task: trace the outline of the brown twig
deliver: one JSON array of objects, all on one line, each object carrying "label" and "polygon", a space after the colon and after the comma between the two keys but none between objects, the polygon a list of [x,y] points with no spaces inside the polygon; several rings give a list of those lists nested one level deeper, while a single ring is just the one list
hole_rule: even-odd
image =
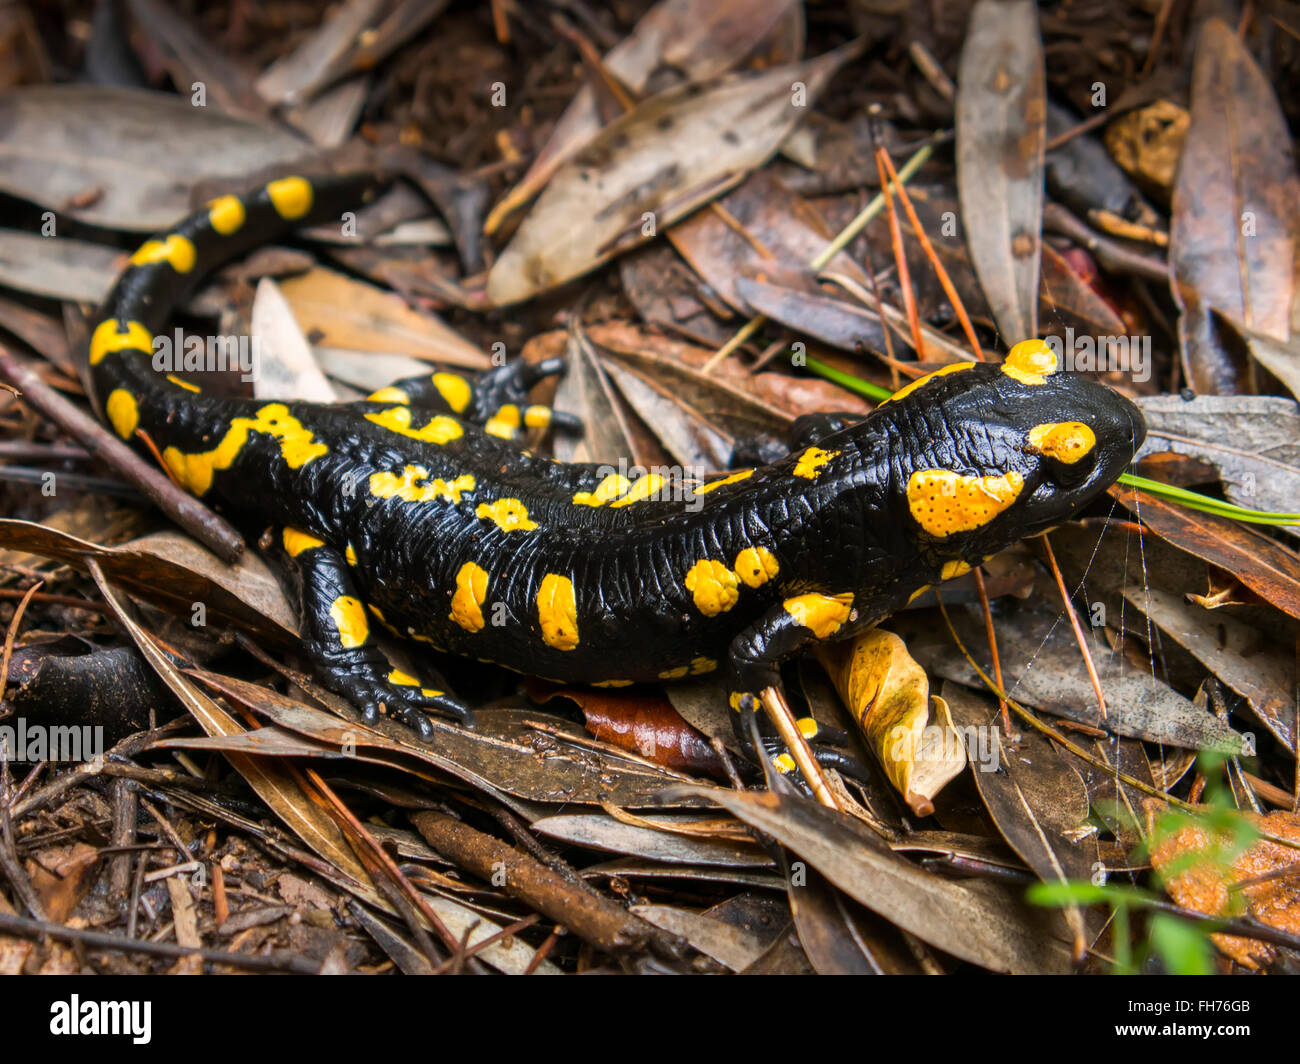
[{"label": "brown twig", "polygon": [[124,443],[114,437],[96,420],[48,386],[28,363],[0,345],[0,376],[18,388],[26,404],[44,415],[71,435],[95,457],[117,471],[169,517],[224,560],[234,563],[244,551],[244,540],[232,526],[175,485],[160,471],[150,466]]},{"label": "brown twig", "polygon": [[804,778],[812,790],[817,801],[830,808],[839,811],[840,807],[824,777],[807,741],[795,723],[793,714],[780,692],[775,687],[765,687],[761,693],[761,701]]},{"label": "brown twig", "polygon": [[1039,537],[1047,557],[1048,563],[1056,582],[1066,612],[1085,662],[1085,666],[1097,699],[1102,721],[1107,720],[1107,711],[1105,699],[1090,651],[1071,598],[1066,588],[1062,573],[1056,560],[1047,535],[1045,533]]}]

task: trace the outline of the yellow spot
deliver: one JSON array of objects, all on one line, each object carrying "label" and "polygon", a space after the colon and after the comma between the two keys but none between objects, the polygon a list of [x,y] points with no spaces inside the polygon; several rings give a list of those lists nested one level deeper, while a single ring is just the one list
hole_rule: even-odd
[{"label": "yellow spot", "polygon": [[1023,477],[1015,471],[995,476],[969,476],[946,470],[931,469],[914,472],[908,480],[907,495],[910,510],[914,518],[926,532],[937,537],[944,537],[957,532],[974,530],[992,521],[1015,502],[1023,487]]},{"label": "yellow spot", "polygon": [[131,265],[140,266],[165,261],[178,273],[189,273],[194,267],[196,260],[196,250],[192,242],[187,238],[178,234],[170,234],[162,240],[148,240],[130,258]]},{"label": "yellow spot", "polygon": [[290,414],[287,406],[281,403],[272,403],[260,409],[254,418],[235,417],[221,442],[211,451],[187,455],[174,447],[167,447],[163,454],[164,461],[179,483],[195,495],[202,496],[210,489],[215,471],[229,469],[246,443],[250,433],[267,434],[279,440],[281,455],[290,468],[298,469],[329,451],[324,443],[315,442],[312,433]]},{"label": "yellow spot", "polygon": [[592,686],[603,688],[617,688],[630,686],[635,682],[630,680],[606,680],[594,682]]},{"label": "yellow spot", "polygon": [[198,386],[175,375],[171,374],[167,374],[166,379],[175,385],[191,393],[198,393],[202,390]]},{"label": "yellow spot", "polygon": [[707,493],[724,486],[742,481],[753,475],[755,469],[743,469],[735,472],[724,478],[694,487],[694,494],[700,494]]},{"label": "yellow spot", "polygon": [[733,567],[736,574],[742,582],[751,588],[758,588],[778,574],[779,566],[775,557],[765,546],[746,548],[737,554]]},{"label": "yellow spot", "polygon": [[705,657],[695,657],[689,663],[662,671],[657,675],[661,679],[670,680],[683,678],[688,675],[703,675],[716,670],[718,663],[713,659]]},{"label": "yellow spot", "polygon": [[118,435],[124,439],[128,439],[134,435],[139,422],[139,413],[137,401],[133,395],[124,389],[118,388],[111,392],[106,401],[105,412]]},{"label": "yellow spot", "polygon": [[325,545],[323,540],[297,529],[285,526],[282,535],[284,548],[289,555],[296,558],[305,551],[321,547]]},{"label": "yellow spot", "polygon": [[371,495],[380,498],[397,498],[410,503],[421,503],[440,499],[460,504],[463,493],[475,489],[476,481],[472,474],[463,474],[449,482],[439,478],[429,480],[430,472],[426,467],[406,464],[400,476],[390,472],[373,473],[367,482]]},{"label": "yellow spot", "polygon": [[267,183],[266,190],[273,207],[283,219],[292,220],[302,217],[311,209],[313,201],[313,191],[309,182],[301,177],[288,177]]},{"label": "yellow spot", "polygon": [[518,407],[513,404],[506,404],[499,408],[496,412],[484,425],[484,433],[507,439],[513,438],[521,424],[521,417]]},{"label": "yellow spot", "polygon": [[1024,340],[1013,346],[1002,365],[1003,372],[1026,385],[1042,385],[1047,377],[1057,372],[1059,365],[1055,354],[1047,343],[1040,339]]},{"label": "yellow spot", "polygon": [[552,411],[550,407],[535,404],[528,407],[524,413],[524,423],[526,427],[536,430],[544,429],[550,426],[552,418]]},{"label": "yellow spot", "polygon": [[461,424],[453,418],[443,415],[434,416],[427,424],[419,428],[412,428],[412,409],[405,406],[400,406],[376,413],[365,414],[366,419],[392,432],[426,442],[442,445],[461,437],[464,433]]},{"label": "yellow spot", "polygon": [[579,492],[574,495],[572,500],[575,505],[599,506],[624,494],[630,486],[630,481],[624,475],[615,473],[607,475],[592,492]]},{"label": "yellow spot", "polygon": [[736,575],[722,563],[714,560],[700,560],[693,565],[686,575],[684,581],[686,589],[692,593],[696,608],[706,616],[715,616],[731,609],[739,601],[738,581]]},{"label": "yellow spot", "polygon": [[594,492],[578,492],[573,498],[573,506],[603,506],[612,498],[616,498],[627,491],[632,482],[621,473],[611,473],[595,486]]},{"label": "yellow spot", "polygon": [[542,580],[537,597],[538,614],[544,643],[558,650],[567,651],[576,648],[579,643],[575,592],[571,578],[549,573]]},{"label": "yellow spot", "polygon": [[817,721],[814,718],[808,717],[796,719],[796,726],[805,739],[811,740],[815,738],[819,732],[820,728]]},{"label": "yellow spot", "polygon": [[931,590],[932,586],[927,584],[919,587],[910,594],[907,601],[909,605],[927,592]]},{"label": "yellow spot", "polygon": [[369,638],[369,626],[363,605],[356,597],[341,594],[330,606],[330,615],[337,629],[342,646],[347,650],[362,646]]},{"label": "yellow spot", "polygon": [[942,367],[911,382],[898,390],[882,401],[879,405],[899,400],[915,391],[937,378],[971,369],[976,364],[972,362],[961,362]]},{"label": "yellow spot", "polygon": [[850,617],[853,598],[853,593],[844,593],[833,596],[817,593],[809,593],[786,599],[782,607],[800,625],[811,630],[818,639],[825,639],[837,632]]},{"label": "yellow spot", "polygon": [[466,379],[456,374],[444,372],[437,372],[432,375],[432,382],[439,393],[452,411],[459,414],[467,408],[472,397],[472,387]]},{"label": "yellow spot", "polygon": [[[729,704],[732,709],[738,712],[742,711],[741,701],[750,693],[737,691],[730,694],[729,700]],[[756,697],[755,704],[752,708],[757,710],[757,699]]]},{"label": "yellow spot", "polygon": [[793,471],[794,475],[811,479],[815,479],[823,466],[841,453],[840,451],[829,452],[816,447],[809,447],[801,456]]},{"label": "yellow spot", "polygon": [[658,492],[665,482],[665,478],[659,474],[648,474],[635,482],[622,497],[610,502],[610,508],[619,508],[648,498]]},{"label": "yellow spot", "polygon": [[[411,687],[421,685],[418,679],[399,669],[393,668],[388,675],[388,682],[396,686]],[[442,691],[421,687],[421,693],[427,697],[433,698],[442,695]]]},{"label": "yellow spot", "polygon": [[1095,445],[1096,438],[1092,428],[1080,422],[1042,423],[1031,430],[1028,437],[1030,446],[1039,452],[1066,464],[1073,464],[1089,453]]},{"label": "yellow spot", "polygon": [[409,406],[410,398],[408,393],[401,389],[393,386],[388,386],[375,391],[366,397],[366,401],[386,403],[398,403]]},{"label": "yellow spot", "polygon": [[505,532],[535,530],[539,525],[530,519],[527,508],[518,498],[502,498],[490,504],[482,503],[475,509],[475,517],[492,520]]},{"label": "yellow spot", "polygon": [[209,222],[215,232],[221,235],[230,235],[242,228],[246,218],[245,208],[241,200],[233,195],[225,195],[209,202]]},{"label": "yellow spot", "polygon": [[968,561],[957,559],[959,560],[950,560],[943,565],[940,575],[940,581],[946,581],[964,575],[971,570],[971,565]]},{"label": "yellow spot", "polygon": [[[141,323],[133,321],[123,323],[117,318],[109,318],[96,327],[89,344],[89,361],[92,366],[98,364],[108,353],[128,349],[152,353],[153,336]],[[124,324],[125,330],[119,331]]]},{"label": "yellow spot", "polygon": [[358,557],[355,549],[350,542],[345,549],[345,560],[349,566],[355,567],[358,562]]},{"label": "yellow spot", "polygon": [[474,562],[466,562],[460,568],[455,578],[456,589],[452,597],[450,618],[463,629],[470,632],[478,632],[486,625],[481,608],[486,599],[489,576],[485,570]]},{"label": "yellow spot", "polygon": [[774,758],[772,763],[774,768],[781,773],[787,775],[793,774],[796,770],[796,764],[792,756],[787,753],[782,753]]}]

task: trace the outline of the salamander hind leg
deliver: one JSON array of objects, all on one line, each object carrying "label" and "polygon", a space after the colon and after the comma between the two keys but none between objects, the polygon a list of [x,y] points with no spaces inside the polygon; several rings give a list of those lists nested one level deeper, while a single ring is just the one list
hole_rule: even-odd
[{"label": "salamander hind leg", "polygon": [[482,426],[488,433],[509,440],[521,439],[529,430],[541,432],[551,427],[564,431],[579,432],[583,426],[578,418],[529,401],[529,392],[540,380],[563,372],[564,360],[551,359],[536,364],[517,359],[507,365],[490,370],[475,378],[451,369],[441,369],[432,373],[399,380],[369,396],[371,402],[399,403],[451,414],[467,422]]},{"label": "salamander hind leg", "polygon": [[[733,639],[728,652],[729,695],[734,732],[744,754],[756,763],[759,759],[754,748],[750,723],[751,715],[757,714],[762,744],[778,771],[797,777],[795,762],[762,713],[761,694],[765,687],[781,691],[780,663],[821,640],[830,639],[854,618],[852,594],[811,593],[793,596],[776,605]],[[846,735],[807,716],[795,720],[819,764],[861,779],[866,773],[860,762],[836,747],[848,740]]]},{"label": "salamander hind leg", "polygon": [[295,564],[300,575],[303,640],[318,677],[328,687],[355,704],[369,723],[383,714],[406,725],[426,740],[433,734],[428,712],[446,713],[468,724],[473,724],[473,714],[461,701],[443,691],[421,685],[419,680],[393,667],[372,638],[368,611],[354,585],[343,556],[319,538],[289,527],[282,532],[285,550]]}]

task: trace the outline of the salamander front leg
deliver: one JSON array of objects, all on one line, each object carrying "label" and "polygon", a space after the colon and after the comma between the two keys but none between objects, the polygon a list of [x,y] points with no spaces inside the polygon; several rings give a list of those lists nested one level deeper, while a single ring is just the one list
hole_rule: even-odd
[{"label": "salamander front leg", "polygon": [[442,691],[422,686],[416,678],[392,667],[372,639],[368,614],[341,554],[315,536],[287,527],[282,535],[285,549],[299,570],[303,639],[317,675],[326,686],[354,702],[367,722],[374,722],[382,713],[405,724],[426,740],[433,734],[427,712],[439,711],[472,725],[474,715],[462,702]]},{"label": "salamander front leg", "polygon": [[[733,729],[744,754],[757,762],[750,731],[749,714],[761,711],[761,690],[770,687],[781,690],[779,664],[818,641],[832,638],[844,625],[854,619],[852,594],[831,595],[812,593],[792,597],[773,607],[750,627],[737,635],[729,647],[729,699],[733,714]],[[848,738],[843,732],[823,726],[810,716],[795,720],[819,764],[864,779],[866,770],[856,759],[834,747]],[[781,745],[764,718],[759,717],[763,742],[778,770],[788,774],[796,773],[794,759]]]},{"label": "salamander front leg", "polygon": [[792,423],[785,440],[770,436],[741,437],[737,439],[729,463],[730,468],[748,467],[776,462],[790,454],[821,442],[830,436],[862,420],[864,415],[854,412],[814,413],[802,415]]}]

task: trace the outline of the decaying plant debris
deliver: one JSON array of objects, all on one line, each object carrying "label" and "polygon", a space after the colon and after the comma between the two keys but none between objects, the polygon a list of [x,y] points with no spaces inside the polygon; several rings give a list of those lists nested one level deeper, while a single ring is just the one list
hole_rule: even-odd
[{"label": "decaying plant debris", "polygon": [[[1173,3],[824,4],[789,0],[517,3],[60,2],[0,5],[0,378],[23,394],[0,393],[0,619],[6,623],[0,697],[0,971],[397,973],[1295,971],[1300,959],[1297,661],[1300,579],[1295,522],[1235,520],[1224,508],[1285,515],[1300,498],[1299,200],[1290,129],[1299,118],[1300,25],[1288,5],[1245,5],[1237,25]],[[1026,335],[1054,337],[1086,372],[1140,400],[1151,430],[1134,473],[1216,500],[1207,513],[1123,483],[1087,515],[917,599],[875,642],[789,666],[786,687],[820,721],[850,732],[869,781],[824,774],[812,800],[775,773],[746,774],[731,735],[724,691],[703,674],[663,688],[571,689],[471,662],[441,661],[449,686],[480,709],[476,731],[437,720],[430,745],[384,720],[373,726],[305,674],[294,611],[269,567],[225,524],[97,426],[84,404],[85,321],[133,246],[214,194],[293,167],[358,165],[396,169],[404,178],[344,234],[312,230],[224,269],[188,303],[179,329],[265,337],[273,355],[256,394],[348,401],[432,363],[482,370],[497,356],[568,359],[553,404],[584,419],[582,438],[535,442],[560,458],[721,471],[734,451],[813,411],[858,413],[939,364],[1001,354]],[[49,728],[73,728],[86,753],[46,762]],[[888,690],[853,669],[886,663]],[[222,382],[230,395],[249,393],[237,369]]]}]

